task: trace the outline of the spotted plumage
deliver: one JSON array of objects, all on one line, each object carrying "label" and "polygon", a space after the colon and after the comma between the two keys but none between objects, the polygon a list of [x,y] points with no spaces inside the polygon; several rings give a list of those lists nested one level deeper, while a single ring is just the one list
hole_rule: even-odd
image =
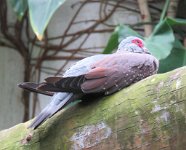
[{"label": "spotted plumage", "polygon": [[82,98],[85,96],[93,94],[105,95],[109,95],[122,89],[128,86],[157,72],[159,64],[157,59],[149,53],[149,52],[144,46],[144,42],[140,38],[134,37],[128,37],[119,44],[118,49],[115,54],[102,54],[89,57],[82,60],[78,62],[74,65],[68,70],[64,73],[63,77],[50,77],[44,80],[46,81],[40,84],[28,83],[30,82],[18,84],[20,87],[34,92],[38,92],[44,94],[52,96],[52,100],[50,104],[38,115],[29,127],[34,128],[38,127],[43,121],[50,117],[54,114],[59,110],[72,101]]}]

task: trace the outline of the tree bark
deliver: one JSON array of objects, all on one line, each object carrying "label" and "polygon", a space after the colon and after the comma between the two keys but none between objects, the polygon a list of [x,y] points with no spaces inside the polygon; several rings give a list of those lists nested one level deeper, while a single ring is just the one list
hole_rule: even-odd
[{"label": "tree bark", "polygon": [[67,150],[71,149],[78,150],[82,149],[91,150],[128,150],[132,149],[143,150],[157,150],[161,149],[172,150],[183,150],[186,146],[186,67],[183,67],[176,70],[163,74],[159,74],[149,77],[110,96],[98,100],[90,101],[86,103],[75,103],[60,111],[55,115],[44,123],[36,130],[27,129],[29,122],[19,124],[9,129],[0,132],[0,149],[23,149],[46,150]]}]

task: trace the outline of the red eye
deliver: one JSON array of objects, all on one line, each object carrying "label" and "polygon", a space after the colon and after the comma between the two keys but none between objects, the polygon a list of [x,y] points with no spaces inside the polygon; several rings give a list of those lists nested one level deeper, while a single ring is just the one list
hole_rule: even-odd
[{"label": "red eye", "polygon": [[142,41],[138,39],[134,39],[133,41],[132,39],[132,43],[133,43],[142,48],[143,46],[143,45]]}]

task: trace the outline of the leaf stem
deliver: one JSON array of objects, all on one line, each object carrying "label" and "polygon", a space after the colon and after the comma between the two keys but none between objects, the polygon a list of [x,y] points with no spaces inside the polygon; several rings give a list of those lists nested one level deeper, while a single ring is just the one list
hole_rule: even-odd
[{"label": "leaf stem", "polygon": [[170,2],[170,0],[166,0],[162,13],[160,19],[160,21],[163,21],[165,17],[165,15],[168,9]]}]

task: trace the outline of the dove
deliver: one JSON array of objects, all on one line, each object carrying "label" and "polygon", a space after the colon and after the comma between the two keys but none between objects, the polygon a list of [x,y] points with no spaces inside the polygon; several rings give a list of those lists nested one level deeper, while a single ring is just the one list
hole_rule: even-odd
[{"label": "dove", "polygon": [[36,129],[40,125],[47,119],[53,116],[57,112],[62,109],[70,103],[78,99],[82,99],[88,95],[98,95],[105,96],[110,95],[121,90],[122,89],[147,77],[157,73],[159,66],[159,62],[149,51],[144,45],[144,41],[137,37],[133,36],[129,36],[121,41],[115,53],[111,54],[100,54],[88,57],[79,61],[75,64],[70,67],[61,77],[50,77],[46,78],[44,82],[39,83],[25,82],[19,84],[19,87],[30,91],[39,93],[51,96],[51,101],[41,112],[33,121],[28,128]]}]

